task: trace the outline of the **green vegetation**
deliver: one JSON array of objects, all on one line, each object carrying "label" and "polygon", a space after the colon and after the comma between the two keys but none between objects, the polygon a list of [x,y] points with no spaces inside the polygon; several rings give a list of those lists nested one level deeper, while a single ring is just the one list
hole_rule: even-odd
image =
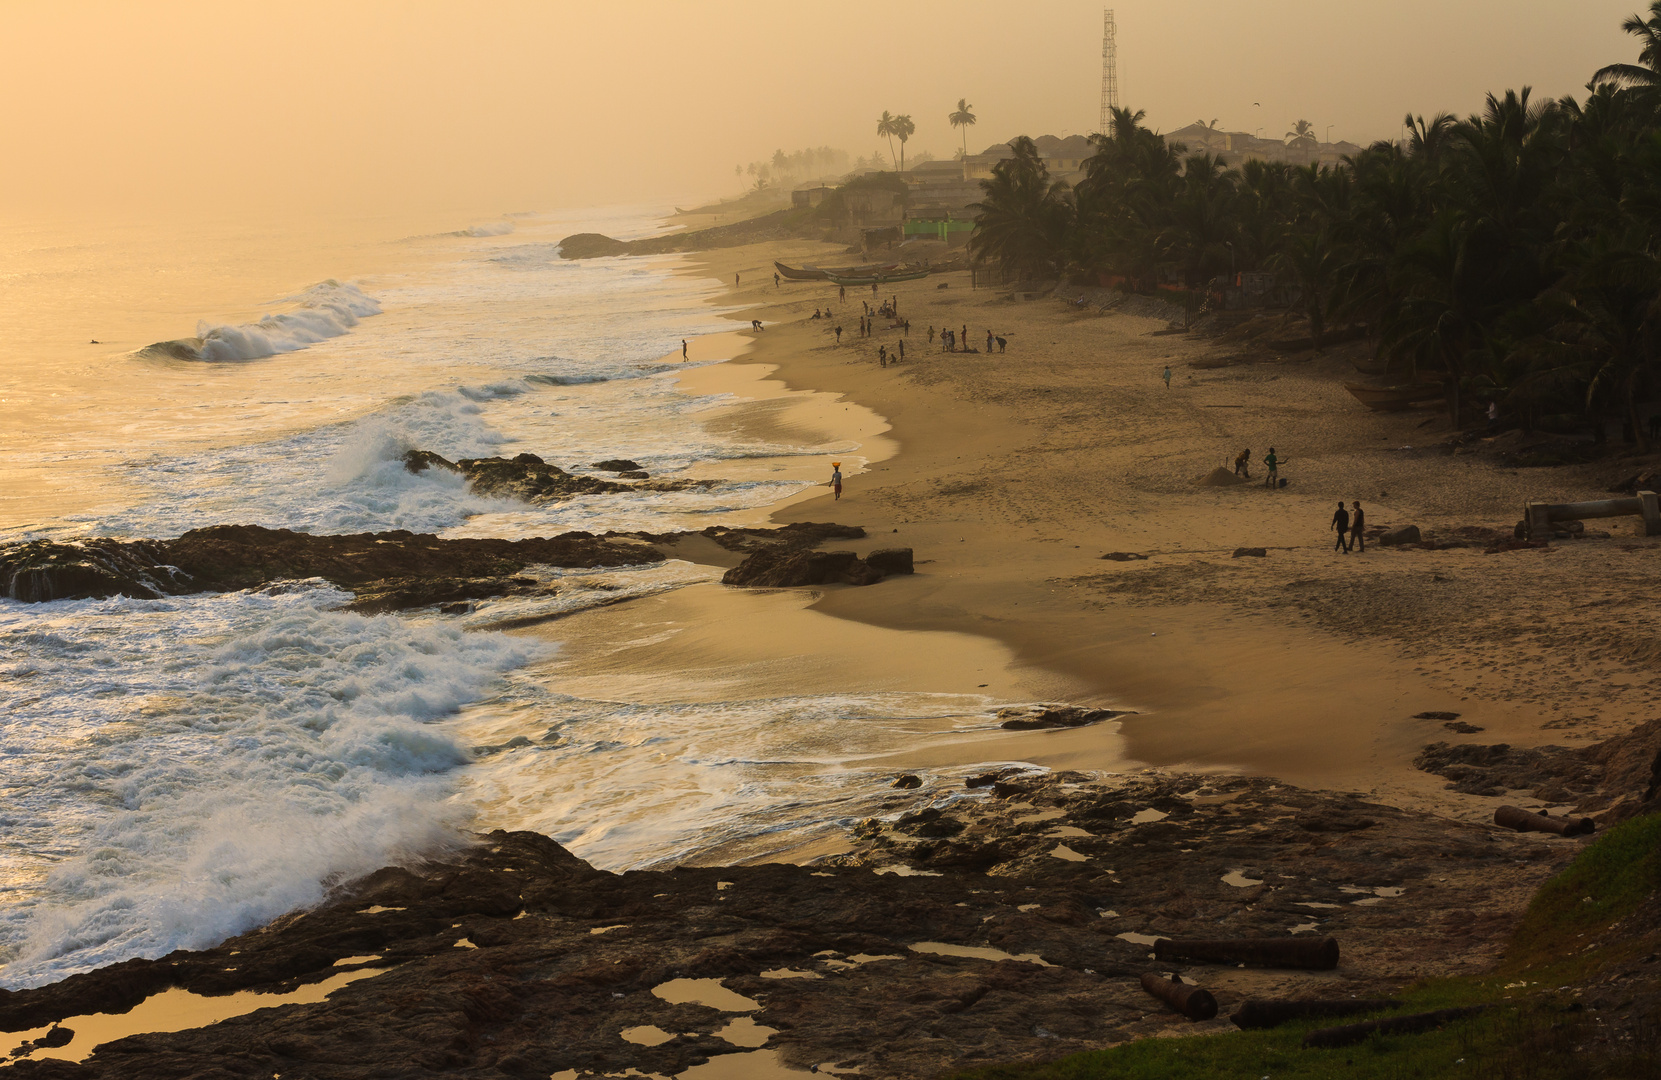
[{"label": "green vegetation", "polygon": [[[1018,150],[984,184],[974,256],[1018,275],[1067,276],[1078,282],[1117,281],[1138,292],[1177,282],[1192,290],[1214,290],[1233,270],[1273,273],[1288,300],[1308,317],[1315,342],[1335,324],[1365,325],[1382,354],[1413,369],[1443,374],[1454,416],[1463,421],[1473,401],[1492,400],[1526,427],[1594,431],[1600,440],[1612,420],[1647,452],[1646,409],[1661,383],[1661,0],[1646,17],[1627,20],[1626,29],[1642,41],[1639,62],[1603,68],[1585,99],[1536,100],[1528,88],[1489,96],[1482,112],[1465,118],[1408,116],[1405,139],[1376,144],[1333,164],[1248,161],[1233,168],[1211,153],[1190,154],[1142,126],[1143,113],[1116,109],[1075,189],[1053,184],[1042,158]],[[1315,142],[1313,129],[1303,121],[1287,137],[1307,154]]]},{"label": "green vegetation", "polygon": [[905,114],[892,115],[885,109],[878,123],[876,133],[880,136],[888,136],[890,141],[891,158],[893,154],[893,141],[896,137],[901,145],[898,159],[900,172],[904,172],[904,155],[906,143],[915,130],[915,125],[910,116]]},{"label": "green vegetation", "polygon": [[953,127],[961,128],[962,140],[962,157],[967,157],[967,148],[966,139],[968,127],[976,124],[977,118],[972,111],[972,107],[965,98],[960,98],[956,108],[947,118]]},{"label": "green vegetation", "polygon": [[1568,1077],[1638,1079],[1661,1075],[1661,1014],[1637,1025],[1635,1037],[1619,1050],[1587,1050],[1585,1044],[1599,1024],[1579,1008],[1567,984],[1601,977],[1602,964],[1654,951],[1661,942],[1656,905],[1661,898],[1661,814],[1624,822],[1586,847],[1573,863],[1545,884],[1531,902],[1500,970],[1488,976],[1425,981],[1400,994],[1411,1012],[1487,1003],[1489,1010],[1431,1033],[1373,1038],[1354,1047],[1330,1050],[1303,1049],[1304,1034],[1326,1023],[1307,1022],[1261,1032],[1238,1032],[1178,1039],[1150,1039],[1036,1065],[1005,1065],[954,1074],[954,1080],[1235,1080],[1298,1080],[1339,1077],[1349,1080],[1401,1080],[1455,1076],[1497,1080]]}]

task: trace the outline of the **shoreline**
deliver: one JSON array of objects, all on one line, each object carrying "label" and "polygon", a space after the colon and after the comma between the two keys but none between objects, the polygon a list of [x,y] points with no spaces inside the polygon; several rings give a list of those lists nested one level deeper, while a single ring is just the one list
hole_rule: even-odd
[{"label": "shoreline", "polygon": [[[1054,301],[1017,302],[968,288],[964,272],[890,286],[914,324],[907,364],[882,370],[868,354],[899,339],[897,330],[848,345],[859,308],[842,307],[843,346],[805,315],[836,294],[831,286],[771,282],[772,259],[826,258],[835,247],[792,241],[702,252],[691,271],[729,284],[719,303],[743,302],[727,319],[763,318],[766,328],[724,366],[763,367],[757,379],[862,405],[886,421],[895,452],[849,482],[842,502],[805,493],[771,509],[770,523],[830,519],[867,526],[871,539],[844,545],[860,553],[897,542],[915,547],[920,573],[873,587],[823,589],[810,610],[884,629],[972,633],[1002,643],[1021,670],[1045,672],[1084,705],[1135,709],[1142,715],[1117,722],[1123,744],[1097,754],[1041,731],[1024,739],[1025,761],[1073,770],[1132,765],[1270,775],[1299,785],[1355,791],[1468,819],[1485,816],[1489,802],[1443,791],[1444,781],[1410,764],[1425,744],[1442,741],[1531,745],[1614,736],[1661,712],[1661,693],[1641,680],[1617,678],[1596,719],[1564,722],[1562,703],[1542,701],[1555,684],[1585,685],[1577,665],[1526,675],[1527,688],[1505,684],[1504,644],[1457,635],[1481,657],[1426,656],[1395,634],[1371,629],[1365,606],[1351,624],[1261,597],[1310,575],[1354,593],[1320,540],[1324,498],[1298,488],[1321,487],[1364,498],[1378,523],[1443,526],[1461,512],[1495,521],[1535,490],[1552,499],[1591,498],[1597,490],[1569,469],[1525,470],[1497,485],[1465,461],[1410,458],[1404,470],[1380,464],[1363,440],[1394,448],[1401,431],[1424,433],[1425,413],[1365,414],[1342,392],[1336,356],[1255,375],[1247,397],[1256,430],[1298,431],[1346,444],[1316,460],[1297,452],[1291,491],[1193,487],[1208,455],[1194,447],[1154,448],[1163,476],[1135,476],[1139,442],[1101,447],[1073,401],[1061,429],[1022,412],[1014,402],[1047,404],[1067,389],[1084,398],[1077,371],[1108,378],[1098,402],[1137,398],[1133,410],[1168,411],[1155,397],[1159,364],[1178,369],[1169,396],[1235,397],[1236,372],[1188,365],[1231,350],[1203,341],[1148,335],[1163,323],[1126,315],[1079,315]],[[1531,551],[1482,560],[1473,551],[1384,551],[1353,555],[1363,591],[1421,588],[1472,569],[1486,574],[1474,587],[1497,600],[1513,585]],[[972,326],[1000,319],[1012,352],[996,357],[928,352],[922,329],[953,311]],[[1035,460],[1059,470],[1101,462],[1092,504],[1052,483],[1033,493]],[[1661,543],[1635,540],[1568,550],[1595,576],[1623,554],[1652,559]],[[1171,419],[1213,442],[1219,416],[1204,400],[1178,403]],[[1218,588],[1216,604],[1178,580],[1139,581],[1143,571],[1169,579],[1272,578],[1245,588]],[[1459,712],[1483,730],[1462,737],[1413,713]],[[1269,545],[1263,561],[1230,559],[1236,546]],[[1102,562],[1103,550],[1143,552],[1145,561]],[[1388,490],[1432,485],[1447,491],[1405,498]],[[1133,421],[1138,434],[1169,420],[1151,416]],[[1047,337],[1038,359],[1014,351]],[[1306,394],[1339,414],[1311,414]],[[1298,382],[1291,397],[1262,383]],[[1080,357],[1080,339],[1101,343]]]}]

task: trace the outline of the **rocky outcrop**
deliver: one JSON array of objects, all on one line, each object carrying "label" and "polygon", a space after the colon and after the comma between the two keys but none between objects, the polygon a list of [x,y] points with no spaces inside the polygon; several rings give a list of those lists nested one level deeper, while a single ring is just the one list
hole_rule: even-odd
[{"label": "rocky outcrop", "polygon": [[1515,747],[1505,744],[1488,745],[1436,743],[1426,746],[1414,762],[1417,768],[1448,778],[1450,790],[1484,796],[1499,796],[1526,791],[1543,802],[1573,807],[1577,814],[1593,815],[1601,827],[1646,812],[1661,811],[1661,720],[1651,720],[1624,734],[1582,749],[1559,746]]},{"label": "rocky outcrop", "polygon": [[[586,475],[571,474],[533,454],[523,453],[511,458],[463,459],[452,463],[433,452],[416,450],[405,453],[405,468],[415,474],[435,467],[464,475],[474,493],[491,497],[514,498],[533,503],[558,501],[581,495],[602,495],[644,491],[665,492],[714,487],[720,480],[669,479],[637,483],[624,483]],[[647,475],[636,467],[626,474],[643,478]]]},{"label": "rocky outcrop", "polygon": [[913,552],[911,548],[895,548],[875,550],[865,557],[866,564],[885,575],[913,574],[914,570]]},{"label": "rocky outcrop", "polygon": [[384,610],[500,595],[528,586],[514,575],[530,565],[590,568],[661,562],[664,556],[648,544],[631,538],[601,538],[582,532],[522,540],[448,539],[405,531],[323,536],[251,526],[217,526],[191,531],[174,540],[35,542],[0,549],[0,577],[11,599],[33,601],[125,595],[140,598],[263,587],[275,581],[320,578],[360,594],[365,610]]},{"label": "rocky outcrop", "polygon": [[822,551],[773,547],[761,550],[749,556],[738,566],[728,570],[722,579],[723,584],[753,587],[784,587],[839,584],[862,586],[879,582],[884,575],[850,551]]},{"label": "rocky outcrop", "polygon": [[[82,1013],[120,1013],[172,986],[203,994],[287,991],[356,969],[378,971],[315,1003],[266,1008],[199,1029],[137,1035],[100,1047],[83,1062],[17,1062],[17,1077],[156,1079],[185,1076],[303,1076],[317,1080],[444,1073],[464,1077],[545,1077],[559,1073],[671,1075],[755,1043],[727,1026],[740,1013],[787,1067],[906,1080],[995,1062],[1040,1060],[1147,1036],[1229,1030],[1228,1016],[1271,978],[1291,996],[1383,997],[1409,980],[1479,970],[1512,924],[1517,898],[1569,857],[1559,841],[1246,778],[1183,776],[1104,778],[1065,773],[1030,777],[1014,799],[961,796],[934,806],[942,780],[889,794],[889,815],[863,823],[850,853],[809,867],[777,864],[604,873],[539,834],[492,832],[460,856],[414,869],[390,867],[335,892],[327,903],[205,950],[130,961],[34,990],[0,992],[0,1030],[33,1030]],[[1344,965],[1319,975],[1260,973],[1249,985],[1227,978],[1230,968],[1148,958],[1150,937],[1282,938],[1290,928],[1341,942]],[[1201,1022],[1150,1005],[1138,977],[1150,969],[1208,987],[1220,1011]],[[663,987],[687,978],[751,999],[698,1004]],[[1354,831],[1310,831],[1294,823],[1307,819],[1366,821]],[[621,1034],[650,1024],[670,1037],[647,1046]],[[1169,806],[1165,820],[1149,821],[1139,810]]]},{"label": "rocky outcrop", "polygon": [[1001,728],[1012,730],[1030,730],[1080,727],[1113,719],[1129,713],[1107,709],[1090,709],[1069,705],[1034,705],[1000,709],[997,714]]}]

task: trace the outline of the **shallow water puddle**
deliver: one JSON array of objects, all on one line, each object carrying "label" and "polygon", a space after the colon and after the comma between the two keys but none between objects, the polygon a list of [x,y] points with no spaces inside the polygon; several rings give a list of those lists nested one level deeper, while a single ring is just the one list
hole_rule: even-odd
[{"label": "shallow water puddle", "polygon": [[878,874],[891,874],[904,877],[925,876],[939,877],[943,875],[939,872],[920,870],[909,866],[897,864],[878,868],[874,872]]},{"label": "shallow water puddle", "polygon": [[73,1032],[73,1039],[63,1046],[37,1049],[17,1060],[61,1059],[80,1063],[100,1044],[138,1034],[175,1032],[206,1026],[262,1009],[294,1004],[312,1004],[324,1000],[329,994],[353,982],[379,975],[392,968],[371,968],[344,972],[285,994],[265,994],[248,991],[209,998],[177,987],[152,995],[124,1014],[90,1014],[68,1017],[56,1024],[23,1031],[0,1033],[0,1038],[11,1040],[10,1045],[39,1038],[56,1025]]},{"label": "shallow water puddle", "polygon": [[1080,853],[1065,845],[1058,845],[1048,853],[1052,856],[1068,861],[1079,862],[1088,860],[1089,856]]},{"label": "shallow water puddle", "polygon": [[1244,888],[1263,884],[1263,879],[1253,879],[1246,876],[1243,870],[1236,869],[1222,876],[1221,880],[1231,886]]},{"label": "shallow water puddle", "polygon": [[370,962],[382,959],[382,956],[378,954],[346,957],[336,960],[332,966],[339,967],[356,965]]},{"label": "shallow water puddle", "polygon": [[753,1019],[747,1016],[743,1016],[734,1019],[723,1028],[715,1033],[716,1037],[734,1045],[750,1048],[758,1048],[764,1045],[772,1034],[777,1033],[776,1029],[757,1024]]},{"label": "shallow water puddle", "polygon": [[1156,935],[1150,935],[1133,932],[1124,932],[1114,935],[1118,938],[1132,943],[1151,947],[1160,938]]},{"label": "shallow water puddle", "polygon": [[1319,924],[1316,922],[1313,921],[1292,926],[1288,932],[1295,935],[1306,932],[1311,932],[1317,929]]},{"label": "shallow water puddle", "polygon": [[805,978],[816,979],[824,977],[818,972],[783,968],[762,971],[759,976],[766,979],[792,979]]},{"label": "shallow water puddle", "polygon": [[726,988],[716,978],[678,978],[658,985],[650,991],[656,996],[672,1004],[699,1004],[730,1012],[746,1012],[759,1009],[761,1004]]},{"label": "shallow water puddle", "polygon": [[623,1029],[620,1034],[625,1041],[644,1046],[656,1046],[671,1040],[676,1036],[653,1025],[641,1025]]},{"label": "shallow water puddle", "polygon": [[1051,809],[1028,815],[1018,816],[1013,819],[1015,823],[1023,825],[1048,821],[1063,817],[1067,812],[1062,809]]},{"label": "shallow water puddle", "polygon": [[1023,913],[1038,909],[1043,905],[1036,903],[1030,903],[1026,904],[1017,905],[1017,910]]},{"label": "shallow water puddle", "polygon": [[1063,838],[1091,838],[1096,835],[1075,826],[1060,826],[1050,830],[1047,835]]},{"label": "shallow water puddle", "polygon": [[594,927],[589,930],[590,935],[599,935],[604,934],[612,930],[628,928],[628,924],[613,924],[613,925]]},{"label": "shallow water puddle", "polygon": [[468,938],[464,937],[455,942],[453,947],[464,949],[473,950],[479,947]]},{"label": "shallow water puddle", "polygon": [[912,944],[907,948],[917,952],[957,957],[982,959],[992,961],[1014,961],[1031,963],[1046,967],[1054,966],[1034,953],[1016,955],[994,948],[982,946],[964,946],[938,942],[926,941]]},{"label": "shallow water puddle", "polygon": [[1313,909],[1339,909],[1341,905],[1323,902],[1294,902],[1296,906],[1301,906]]},{"label": "shallow water puddle", "polygon": [[1169,816],[1167,812],[1149,808],[1138,812],[1129,819],[1132,824],[1139,824],[1155,822],[1163,820]]},{"label": "shallow water puddle", "polygon": [[376,914],[388,912],[399,912],[407,910],[405,907],[391,907],[376,905],[368,908],[359,910],[356,914]]}]

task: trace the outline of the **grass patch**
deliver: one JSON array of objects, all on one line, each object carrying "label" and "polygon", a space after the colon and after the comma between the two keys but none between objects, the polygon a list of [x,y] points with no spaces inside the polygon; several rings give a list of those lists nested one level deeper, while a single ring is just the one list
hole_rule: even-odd
[{"label": "grass patch", "polygon": [[1596,942],[1598,935],[1635,911],[1643,901],[1661,889],[1661,815],[1647,815],[1619,824],[1589,845],[1564,870],[1547,881],[1533,898],[1506,954],[1505,970],[1521,970],[1547,965],[1558,966]]}]

